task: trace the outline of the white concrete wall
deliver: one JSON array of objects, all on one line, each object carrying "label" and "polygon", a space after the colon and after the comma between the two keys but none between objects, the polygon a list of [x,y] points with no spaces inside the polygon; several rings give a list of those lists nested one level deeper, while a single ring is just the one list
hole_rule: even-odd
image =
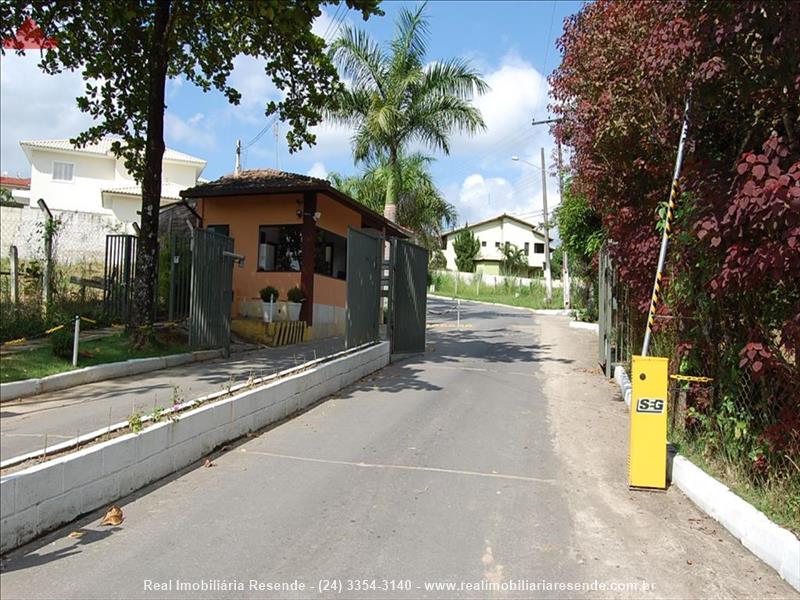
[{"label": "white concrete wall", "polygon": [[[544,243],[544,236],[540,233],[534,231],[511,219],[506,218],[470,227],[470,229],[482,243],[478,258],[486,260],[501,260],[503,256],[501,250],[507,242],[523,249],[526,242],[530,244],[530,251],[528,257],[528,266],[543,268],[544,262],[544,253],[535,253],[535,243]],[[447,263],[447,270],[456,270],[454,243],[457,233],[447,236],[445,249],[443,250]]]},{"label": "white concrete wall", "polygon": [[[431,273],[444,276],[453,277],[458,276],[459,280],[459,284],[472,285],[476,285],[475,280],[476,278],[480,279],[480,286],[487,286],[494,287],[498,285],[502,285],[507,282],[517,286],[528,286],[532,284],[545,286],[543,277],[533,279],[529,278],[487,274],[483,273],[471,273],[436,270]],[[553,279],[552,284],[554,288],[562,288],[562,281],[559,279]]]},{"label": "white concrete wall", "polygon": [[[86,212],[52,210],[54,217],[62,221],[55,238],[54,253],[57,263],[63,264],[86,263],[95,263],[102,266],[105,256],[105,240],[107,234],[134,232],[130,226],[120,222],[111,214],[102,214]],[[42,225],[45,217],[39,208],[28,206],[20,207],[0,206],[0,253],[7,258],[10,245],[17,245],[19,260],[29,260],[43,257],[43,248]]]},{"label": "white concrete wall", "polygon": [[136,434],[132,433],[0,478],[0,552],[6,552],[85,514],[115,502],[152,482],[192,464],[222,444],[285,418],[388,364],[390,359],[388,342],[384,342],[319,365],[301,373],[199,407],[184,414],[176,421],[158,423]]}]

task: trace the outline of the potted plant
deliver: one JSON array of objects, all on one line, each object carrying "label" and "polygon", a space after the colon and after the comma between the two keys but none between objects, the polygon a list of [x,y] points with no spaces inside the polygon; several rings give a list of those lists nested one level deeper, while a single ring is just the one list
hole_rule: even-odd
[{"label": "potted plant", "polygon": [[287,291],[287,304],[289,320],[294,321],[299,320],[300,312],[302,305],[306,298],[305,294],[300,287],[295,286]]},{"label": "potted plant", "polygon": [[263,321],[269,323],[275,321],[275,316],[276,304],[279,294],[278,290],[272,286],[267,286],[262,288],[259,293],[262,301],[262,313]]}]

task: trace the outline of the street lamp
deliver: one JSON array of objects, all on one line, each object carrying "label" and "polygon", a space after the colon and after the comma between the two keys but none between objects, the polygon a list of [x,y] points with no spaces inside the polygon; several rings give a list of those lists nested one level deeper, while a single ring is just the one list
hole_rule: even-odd
[{"label": "street lamp", "polygon": [[[545,237],[545,260],[544,269],[546,292],[546,300],[549,305],[552,301],[552,284],[549,242],[550,244],[547,204],[546,179],[546,172],[544,148],[541,148],[541,162],[543,201],[543,215],[544,221],[543,226]],[[536,165],[517,156],[512,156],[510,160],[524,163],[535,168],[540,169]]]}]

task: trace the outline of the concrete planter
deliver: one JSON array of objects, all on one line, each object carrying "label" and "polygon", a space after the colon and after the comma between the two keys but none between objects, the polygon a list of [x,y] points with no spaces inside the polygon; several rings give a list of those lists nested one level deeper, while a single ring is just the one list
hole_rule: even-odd
[{"label": "concrete planter", "polygon": [[156,423],[136,434],[130,433],[0,478],[0,552],[7,552],[82,515],[114,502],[140,488],[197,461],[219,446],[306,408],[328,395],[387,365],[389,361],[389,344],[384,342],[347,353],[327,362],[321,362],[299,373],[242,391],[230,397],[210,401],[182,414],[174,421]]}]

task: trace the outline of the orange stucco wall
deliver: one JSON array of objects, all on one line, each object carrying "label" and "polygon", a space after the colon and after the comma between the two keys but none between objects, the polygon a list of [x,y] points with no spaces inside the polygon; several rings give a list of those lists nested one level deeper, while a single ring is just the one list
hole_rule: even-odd
[{"label": "orange stucco wall", "polygon": [[[302,220],[296,214],[298,209],[302,208],[302,193],[285,195],[206,198],[199,200],[198,209],[205,227],[212,225],[228,225],[234,241],[235,252],[245,256],[245,268],[235,267],[233,272],[234,314],[238,313],[238,301],[243,300],[259,300],[259,290],[268,285],[276,287],[284,299],[288,289],[300,285],[300,273],[257,272],[258,242],[259,225],[301,224]],[[318,194],[317,209],[321,214],[317,227],[346,237],[348,225],[360,229],[361,217],[357,212],[336,202],[323,194]],[[328,304],[344,308],[346,300],[346,282],[325,276],[314,275],[314,304]]]}]

